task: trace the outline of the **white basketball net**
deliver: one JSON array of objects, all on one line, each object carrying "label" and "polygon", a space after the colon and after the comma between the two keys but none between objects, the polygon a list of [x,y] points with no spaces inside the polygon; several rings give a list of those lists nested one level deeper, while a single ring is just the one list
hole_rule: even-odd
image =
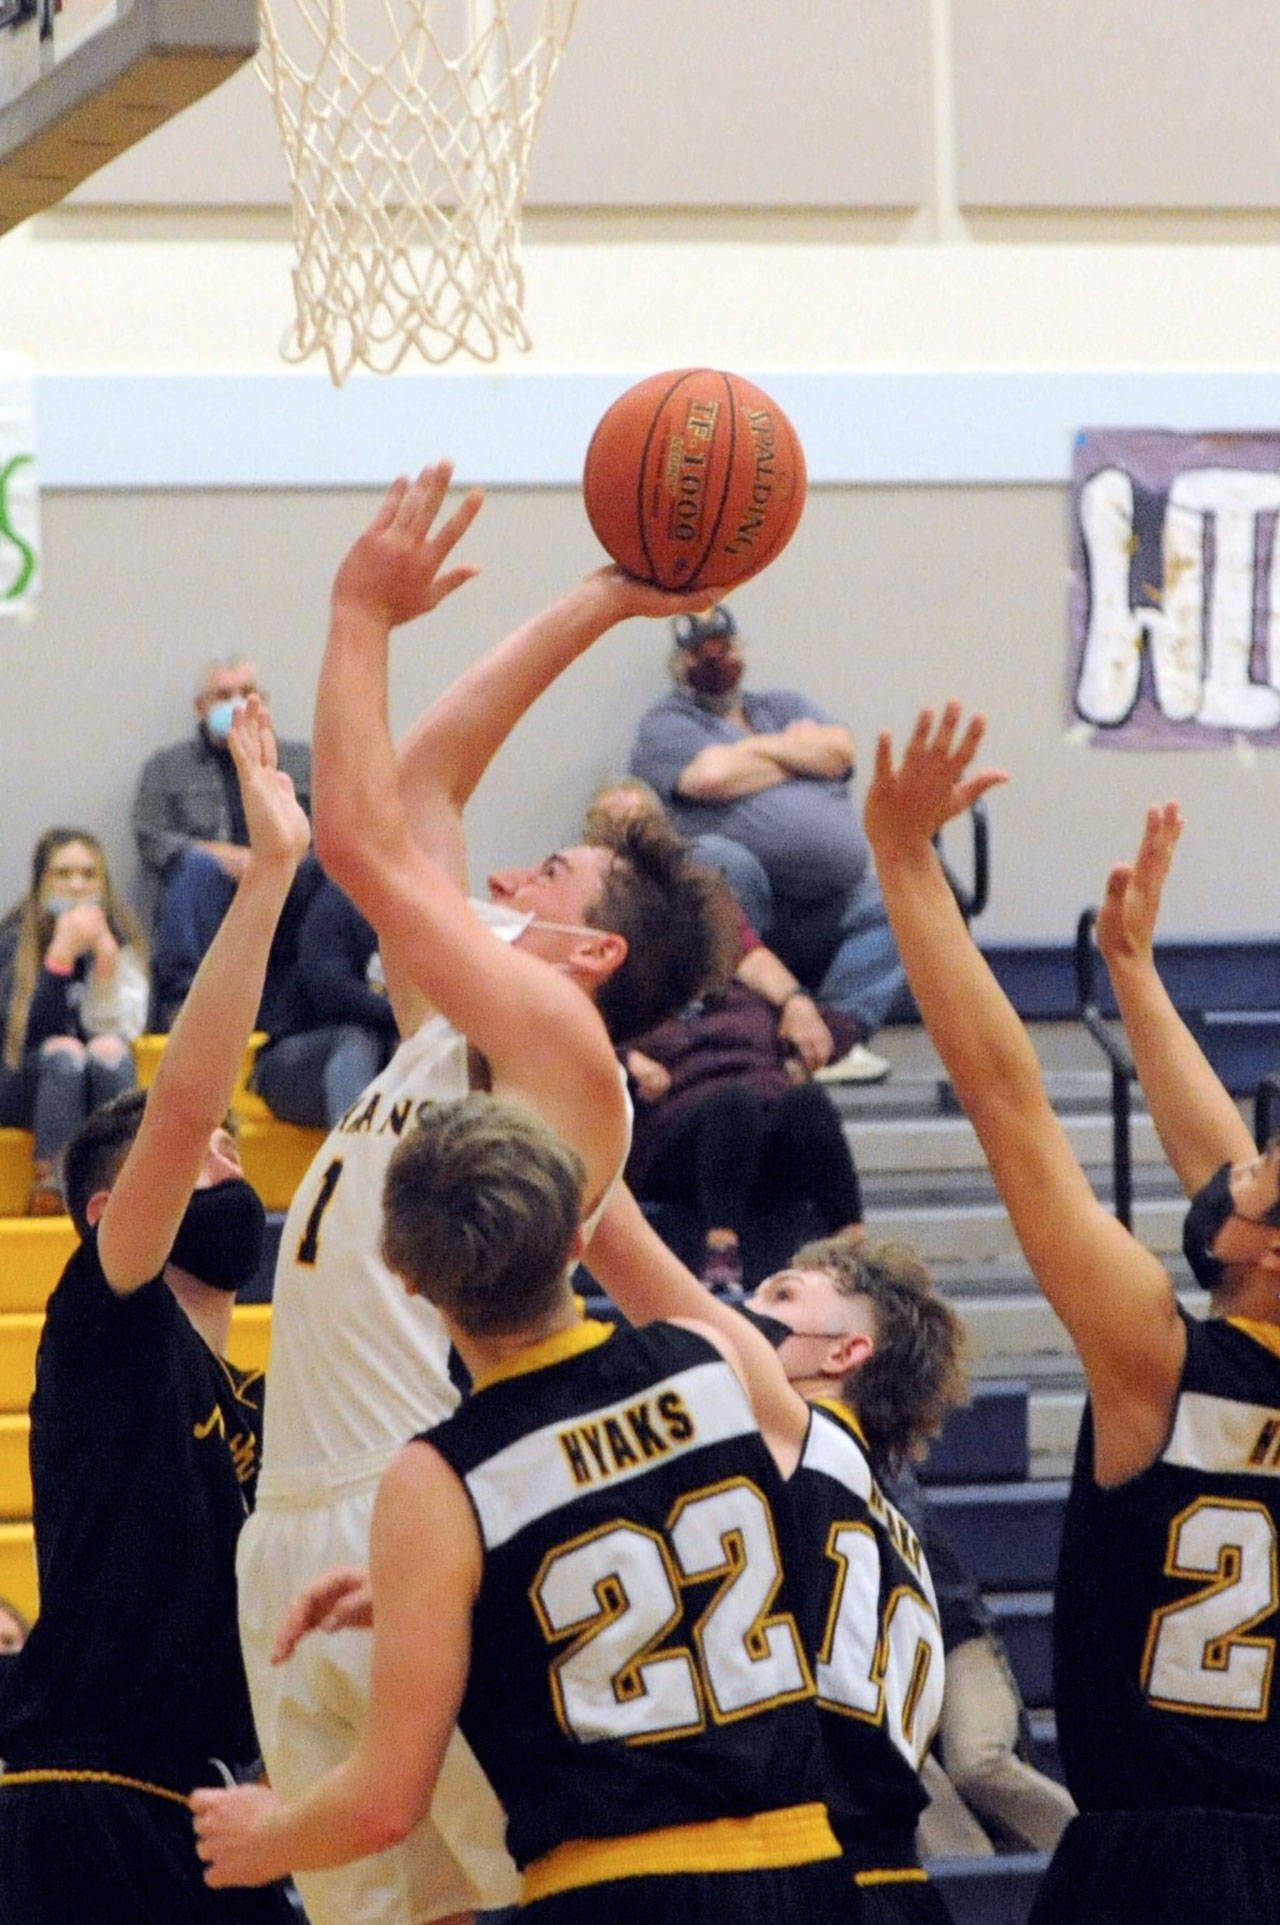
[{"label": "white basketball net", "polygon": [[534,131],[547,88],[571,27],[577,0],[260,0],[263,36],[258,66],[273,96],[291,181],[296,266],[293,277],[297,316],[281,347],[288,361],[322,351],[336,384],[359,362],[382,374],[394,370],[412,349],[434,364],[462,349],[485,362],[496,359],[503,337],[526,350],[519,226]]}]

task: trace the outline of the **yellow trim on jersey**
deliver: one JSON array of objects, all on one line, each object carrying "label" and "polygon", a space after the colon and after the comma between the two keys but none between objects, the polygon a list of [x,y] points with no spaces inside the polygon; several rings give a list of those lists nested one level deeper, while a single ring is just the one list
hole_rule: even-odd
[{"label": "yellow trim on jersey", "polygon": [[837,1419],[846,1428],[853,1433],[866,1452],[870,1449],[865,1432],[857,1415],[848,1405],[835,1398],[816,1397],[808,1400],[813,1404]]},{"label": "yellow trim on jersey", "polygon": [[873,1886],[896,1883],[915,1882],[928,1882],[928,1875],[924,1869],[919,1867],[900,1868],[863,1871],[855,1874],[854,1881],[857,1886]]},{"label": "yellow trim on jersey", "polygon": [[99,1783],[137,1790],[170,1800],[184,1806],[189,1805],[189,1797],[167,1788],[125,1775],[106,1771],[59,1769],[49,1768],[0,1773],[0,1787],[41,1783]]},{"label": "yellow trim on jersey", "polygon": [[1274,1354],[1280,1357],[1280,1323],[1266,1322],[1231,1315],[1225,1321],[1237,1328]]},{"label": "yellow trim on jersey", "polygon": [[570,1840],[530,1864],[524,1871],[520,1904],[527,1905],[556,1893],[628,1877],[743,1870],[763,1870],[804,1864],[841,1856],[823,1804],[813,1803],[737,1818],[728,1818],[663,1828],[622,1838]]},{"label": "yellow trim on jersey", "polygon": [[503,1361],[476,1376],[473,1382],[473,1393],[496,1383],[535,1371],[597,1347],[614,1335],[614,1325],[597,1320],[580,1319],[547,1337],[523,1347]]}]

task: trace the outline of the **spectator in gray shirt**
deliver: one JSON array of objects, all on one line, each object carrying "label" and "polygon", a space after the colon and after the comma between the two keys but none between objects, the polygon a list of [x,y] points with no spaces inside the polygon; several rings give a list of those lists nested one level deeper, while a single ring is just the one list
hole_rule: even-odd
[{"label": "spectator in gray shirt", "polygon": [[855,759],[850,731],[799,691],[771,688],[744,692],[736,624],[728,608],[718,604],[705,614],[677,618],[671,668],[674,687],[641,718],[629,766],[658,792],[680,833],[695,841],[698,858],[722,871],[755,931],[819,1000],[847,1013],[856,1023],[858,1042],[845,1056],[818,1072],[824,1080],[872,1082],[887,1076],[890,1065],[865,1047],[905,984],[866,840],[849,794]]},{"label": "spectator in gray shirt", "polygon": [[[227,745],[232,716],[252,692],[262,694],[255,663],[239,653],[207,663],[195,700],[196,728],[190,737],[154,752],[143,767],[132,810],[132,824],[154,912],[152,965],[155,1027],[167,1031],[224,914],[248,859],[247,833],[235,773]],[[299,800],[310,813],[310,751],[308,743],[282,740],[279,744],[279,766],[291,777]]]}]

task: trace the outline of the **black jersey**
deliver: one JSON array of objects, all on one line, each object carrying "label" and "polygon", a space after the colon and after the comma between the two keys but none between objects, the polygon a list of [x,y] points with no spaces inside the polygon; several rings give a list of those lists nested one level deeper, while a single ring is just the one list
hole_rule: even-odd
[{"label": "black jersey", "polygon": [[[789,1543],[786,1491],[737,1377],[714,1347],[694,1332],[661,1323],[633,1331],[580,1323],[521,1354],[516,1368],[484,1381],[457,1413],[424,1435],[464,1481],[478,1522],[485,1563],[474,1609],[471,1670],[458,1721],[508,1814],[508,1847],[522,1868],[566,1841],[635,1840],[638,1835],[819,1805],[820,1849],[801,1847],[797,1858],[818,1858],[836,1851],[823,1815],[820,1747],[811,1679],[783,1567]],[[658,1869],[697,1870],[687,1859]]]},{"label": "black jersey", "polygon": [[877,1484],[856,1418],[842,1404],[814,1403],[806,1445],[789,1487],[806,1547],[817,1698],[828,1765],[828,1802],[832,1823],[846,1856],[860,1870],[915,1864],[914,1824],[927,1801],[918,1773],[941,1713],[944,1675],[943,1641],[932,1584],[918,1535]]},{"label": "black jersey", "polygon": [[234,1554],[258,1457],[262,1374],[236,1372],[205,1344],[160,1276],[123,1298],[110,1291],[91,1236],[72,1256],[48,1304],[31,1407],[31,1460],[40,1614],[11,1672],[0,1730],[0,1753],[10,1764],[129,1768],[134,1762],[211,1753],[234,1763],[252,1760],[256,1747],[237,1633]]},{"label": "black jersey", "polygon": [[1280,1724],[1271,1704],[1280,1608],[1277,1543],[1280,1532],[1280,1332],[1273,1327],[1214,1318],[1187,1322],[1187,1353],[1168,1442],[1156,1463],[1121,1487],[1101,1490],[1094,1481],[1090,1413],[1082,1424],[1066,1518],[1055,1601],[1055,1692],[1058,1727],[1068,1786],[1083,1811],[1189,1806],[1259,1812],[1280,1810]]}]

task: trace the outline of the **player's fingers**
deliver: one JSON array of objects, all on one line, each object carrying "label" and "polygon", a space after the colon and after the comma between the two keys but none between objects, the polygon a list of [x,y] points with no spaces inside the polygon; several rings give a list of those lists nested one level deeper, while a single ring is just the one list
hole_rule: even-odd
[{"label": "player's fingers", "polygon": [[1007,772],[992,768],[977,772],[973,775],[957,785],[957,798],[962,808],[971,807],[974,802],[992,789],[1005,783],[1008,779]]},{"label": "player's fingers", "polygon": [[433,587],[435,602],[437,604],[478,575],[480,571],[478,564],[460,564],[436,577]]},{"label": "player's fingers", "polygon": [[908,743],[908,753],[923,751],[927,746],[932,735],[935,721],[935,712],[932,707],[926,707],[919,712],[914,729]]},{"label": "player's fingers", "polygon": [[485,498],[483,490],[477,488],[471,490],[433,537],[433,545],[442,557],[450,551],[469,529],[483,505]]},{"label": "player's fingers", "polygon": [[976,752],[985,732],[986,718],[983,713],[977,712],[970,719],[953,750],[952,758],[957,768],[962,769],[968,765]]},{"label": "player's fingers", "polygon": [[877,734],[874,759],[874,780],[881,782],[888,781],[892,774],[892,740],[890,731],[882,730]]},{"label": "player's fingers", "polygon": [[453,473],[453,462],[445,460],[430,465],[422,470],[411,487],[403,506],[408,534],[419,543],[426,538],[451,485]]},{"label": "player's fingers", "polygon": [[393,480],[388,489],[370,526],[370,532],[382,532],[394,521],[409,485],[408,478],[402,475]]},{"label": "player's fingers", "polygon": [[933,740],[933,746],[942,753],[949,755],[955,732],[960,717],[961,709],[959,702],[953,698],[947,701],[940,716]]}]

